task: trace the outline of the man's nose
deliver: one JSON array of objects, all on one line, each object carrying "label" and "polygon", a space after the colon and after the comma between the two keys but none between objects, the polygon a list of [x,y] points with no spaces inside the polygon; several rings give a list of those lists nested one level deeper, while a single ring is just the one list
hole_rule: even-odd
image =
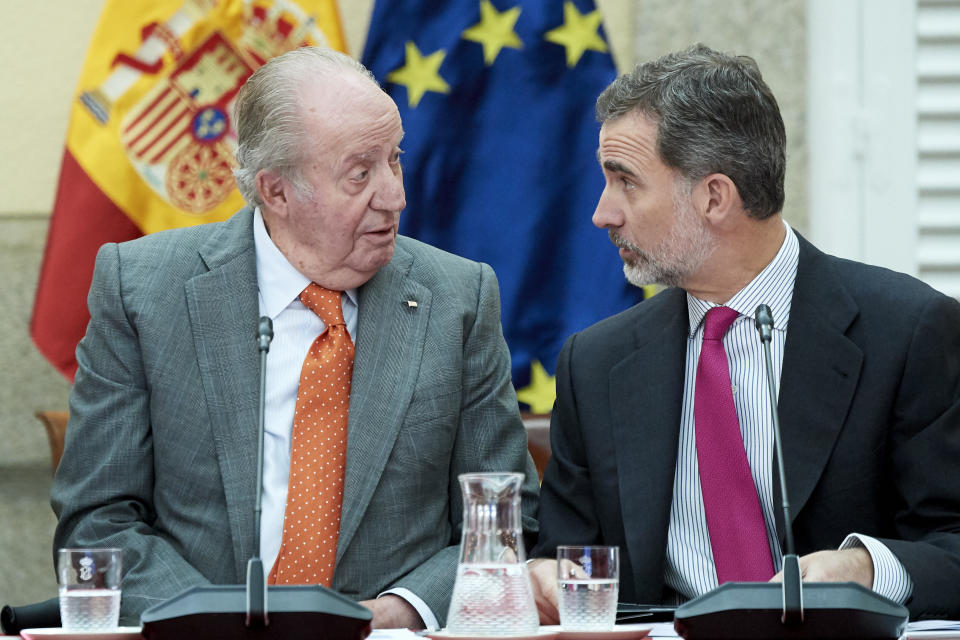
[{"label": "man's nose", "polygon": [[605,186],[592,217],[592,223],[597,227],[603,229],[616,228],[622,226],[623,222],[622,210],[619,205],[609,193],[609,189]]},{"label": "man's nose", "polygon": [[405,197],[405,191],[403,185],[402,172],[398,170],[384,174],[380,184],[378,184],[372,203],[373,207],[379,210],[398,212],[405,208],[406,204]]}]

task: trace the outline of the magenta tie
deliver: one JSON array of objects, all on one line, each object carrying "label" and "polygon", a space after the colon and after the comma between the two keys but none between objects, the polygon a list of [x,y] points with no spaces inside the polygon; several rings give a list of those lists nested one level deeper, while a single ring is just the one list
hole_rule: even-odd
[{"label": "magenta tie", "polygon": [[773,575],[773,564],[763,516],[747,458],[732,393],[729,368],[722,342],[723,336],[739,314],[731,308],[720,306],[711,309],[706,313],[703,342],[697,372],[694,403],[696,441],[700,480],[706,517],[719,585],[731,581],[768,581]]}]

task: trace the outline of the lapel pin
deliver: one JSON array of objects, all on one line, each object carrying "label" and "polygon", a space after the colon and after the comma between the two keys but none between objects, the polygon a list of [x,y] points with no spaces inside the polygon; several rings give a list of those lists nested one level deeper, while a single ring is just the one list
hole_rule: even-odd
[{"label": "lapel pin", "polygon": [[414,300],[408,300],[407,299],[406,304],[409,308],[417,308],[418,306],[418,302]]}]

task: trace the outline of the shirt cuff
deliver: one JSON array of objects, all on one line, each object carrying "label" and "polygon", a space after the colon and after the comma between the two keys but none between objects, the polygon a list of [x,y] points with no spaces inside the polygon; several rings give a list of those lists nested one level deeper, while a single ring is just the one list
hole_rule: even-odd
[{"label": "shirt cuff", "polygon": [[865,548],[870,555],[873,563],[873,583],[872,590],[902,605],[912,594],[913,584],[909,574],[903,565],[885,545],[876,539],[865,535],[853,533],[847,536],[839,550],[854,548]]},{"label": "shirt cuff", "polygon": [[417,612],[420,616],[425,626],[426,630],[434,631],[439,629],[438,621],[432,611],[423,600],[407,588],[397,587],[379,594],[378,597],[389,594],[396,595],[402,598],[410,604]]}]

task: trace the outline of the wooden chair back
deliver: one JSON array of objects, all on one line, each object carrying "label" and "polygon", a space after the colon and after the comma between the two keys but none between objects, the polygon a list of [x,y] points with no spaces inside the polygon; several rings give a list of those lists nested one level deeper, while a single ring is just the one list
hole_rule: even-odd
[{"label": "wooden chair back", "polygon": [[[524,413],[523,419],[527,434],[528,448],[537,468],[538,474],[541,481],[545,466],[551,454],[551,450],[549,438],[549,428],[550,420],[549,415],[532,414]],[[66,428],[69,416],[69,411],[38,411],[34,414],[42,423],[48,436],[52,466],[54,473],[58,466],[63,453]]]},{"label": "wooden chair back", "polygon": [[65,434],[69,415],[69,411],[37,411],[34,415],[41,421],[46,431],[49,440],[52,468],[54,473],[58,466],[63,453]]},{"label": "wooden chair back", "polygon": [[536,466],[540,481],[542,479],[545,466],[551,454],[551,449],[549,437],[550,418],[549,414],[535,414],[523,413],[522,418],[527,431],[528,448]]}]

